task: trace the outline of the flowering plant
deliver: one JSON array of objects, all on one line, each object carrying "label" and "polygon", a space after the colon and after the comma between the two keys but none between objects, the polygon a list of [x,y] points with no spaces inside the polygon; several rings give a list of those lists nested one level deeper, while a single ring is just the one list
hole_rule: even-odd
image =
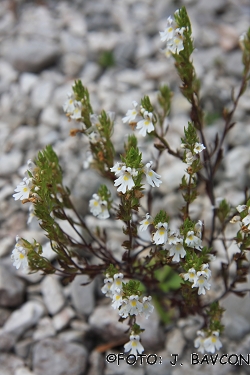
[{"label": "flowering plant", "polygon": [[[134,131],[126,140],[123,153],[118,159],[112,137],[115,126],[115,114],[103,111],[98,115],[93,112],[87,88],[80,81],[76,81],[63,108],[69,120],[76,120],[80,127],[71,130],[71,135],[80,134],[88,138],[89,145],[87,165],[99,172],[105,182],[93,194],[89,204],[89,212],[100,220],[120,220],[123,224],[123,234],[127,237],[122,243],[123,253],[121,258],[116,257],[109,246],[107,230],[89,227],[86,220],[72,203],[69,189],[64,186],[62,172],[57,155],[50,145],[41,151],[34,162],[29,161],[25,177],[15,190],[14,199],[31,204],[29,222],[35,216],[49,239],[58,261],[57,266],[45,257],[41,245],[35,241],[31,243],[18,237],[12,256],[15,268],[21,267],[28,272],[42,271],[46,274],[53,273],[63,276],[64,282],[71,282],[77,275],[86,274],[90,280],[101,273],[105,275],[102,293],[112,300],[112,307],[118,310],[121,320],[128,320],[130,339],[124,348],[132,354],[141,354],[144,349],[140,341],[140,333],[145,329],[138,325],[137,316],[144,315],[147,319],[154,310],[154,301],[163,317],[170,306],[176,308],[176,316],[185,316],[189,314],[199,314],[204,321],[194,345],[202,352],[207,351],[213,353],[221,347],[219,336],[224,329],[221,320],[223,312],[219,302],[227,293],[245,294],[246,290],[237,289],[237,283],[245,282],[248,271],[246,253],[250,248],[250,199],[238,206],[236,217],[227,200],[222,200],[217,208],[214,188],[214,178],[222,159],[223,145],[226,136],[234,124],[232,119],[239,100],[246,88],[250,69],[250,30],[240,38],[243,54],[242,62],[244,67],[241,84],[237,96],[233,98],[232,109],[223,111],[224,130],[220,138],[216,137],[214,145],[208,144],[204,131],[205,121],[200,99],[200,83],[196,75],[191,56],[194,49],[191,24],[184,6],[175,12],[174,19],[168,17],[166,29],[160,33],[161,40],[167,44],[163,54],[173,57],[181,82],[181,92],[191,105],[190,121],[184,129],[179,149],[173,150],[168,141],[166,118],[170,114],[172,92],[167,85],[159,87],[158,105],[153,105],[147,95],[139,103],[132,101],[133,108],[128,110],[122,120],[124,126],[129,125]],[[180,183],[184,203],[180,211],[180,221],[178,227],[172,225],[171,218],[163,206],[159,212],[155,212],[153,201],[155,191],[164,183],[157,171],[160,161],[166,152],[183,162],[183,177]],[[224,283],[224,291],[213,299],[210,294],[212,275],[210,264],[216,255],[215,240],[221,239],[226,252],[225,228],[230,223],[240,223],[240,228],[235,238],[240,251],[228,260],[228,264],[221,264],[221,273]],[[205,223],[190,212],[190,207],[197,197],[200,182],[204,182],[213,212],[211,223]],[[138,145],[138,136],[147,137],[154,145],[157,155],[151,160],[146,160]],[[175,281],[174,288],[164,288],[164,273],[170,273]],[[77,235],[77,239],[68,234],[60,224],[60,220],[67,221]],[[233,278],[229,274],[229,265],[236,263],[236,272]],[[107,180],[114,185],[112,191],[107,188]]]}]

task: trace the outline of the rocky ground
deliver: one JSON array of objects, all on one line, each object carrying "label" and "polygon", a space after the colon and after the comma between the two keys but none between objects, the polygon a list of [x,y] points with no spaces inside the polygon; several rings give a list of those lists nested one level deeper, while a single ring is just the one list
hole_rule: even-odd
[{"label": "rocky ground", "polygon": [[[103,281],[97,279],[85,288],[79,285],[87,280],[84,275],[69,285],[63,286],[60,279],[54,276],[24,275],[13,267],[10,258],[17,234],[28,239],[34,238],[44,244],[50,257],[50,249],[42,232],[34,221],[27,227],[28,208],[11,198],[15,188],[22,178],[27,160],[36,156],[37,151],[51,143],[59,156],[65,172],[65,184],[70,187],[75,200],[82,214],[89,214],[87,202],[99,183],[96,174],[83,168],[87,147],[83,138],[69,137],[70,125],[63,112],[62,106],[74,80],[79,77],[89,89],[94,110],[98,114],[102,108],[116,112],[114,139],[118,150],[122,150],[123,141],[129,130],[120,122],[133,100],[139,101],[146,93],[155,104],[159,83],[168,83],[174,92],[170,123],[169,138],[174,148],[178,146],[188,119],[189,106],[178,91],[178,80],[172,59],[166,60],[159,50],[163,47],[158,32],[164,29],[168,16],[181,6],[186,5],[192,22],[196,48],[193,57],[198,76],[203,80],[202,94],[209,124],[206,131],[211,140],[224,124],[218,117],[222,108],[230,103],[231,89],[239,86],[242,69],[238,38],[250,25],[250,0],[107,0],[103,1],[1,0],[0,19],[0,221],[0,375],[152,375],[198,374],[202,371],[205,375],[250,374],[250,366],[220,365],[191,365],[190,354],[194,352],[193,341],[200,324],[198,317],[181,320],[175,325],[161,326],[156,312],[145,324],[146,332],[141,336],[146,353],[158,353],[158,363],[130,366],[123,361],[119,365],[106,363],[105,356],[110,353],[120,353],[123,347],[113,348],[112,342],[124,342],[124,324],[118,323],[116,313],[99,291]],[[238,107],[235,116],[237,124],[228,137],[225,147],[226,158],[217,179],[216,195],[226,197],[234,207],[244,199],[243,190],[250,182],[249,148],[250,132],[250,89],[248,88]],[[225,330],[222,353],[247,355],[250,347],[249,295],[242,299],[232,296],[224,299],[223,304],[227,309],[224,320]],[[166,162],[160,166],[160,174],[164,176],[161,192],[170,215],[175,215],[181,197],[175,192],[183,173],[183,164],[169,156]],[[208,200],[201,196],[192,208],[197,216],[205,220],[212,215]],[[171,353],[179,354],[177,366],[171,366]],[[153,150],[148,146],[144,151],[148,161]],[[162,206],[162,200],[155,205]],[[120,237],[114,233],[117,242]],[[106,342],[107,346],[97,346]]]}]

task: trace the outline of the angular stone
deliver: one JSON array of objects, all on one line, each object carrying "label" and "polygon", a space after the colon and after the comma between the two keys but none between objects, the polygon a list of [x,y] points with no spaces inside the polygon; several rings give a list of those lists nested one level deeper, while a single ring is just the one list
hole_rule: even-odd
[{"label": "angular stone", "polygon": [[23,361],[15,355],[7,353],[1,353],[0,356],[0,363],[1,375],[15,375],[15,371],[20,367],[24,365]]},{"label": "angular stone", "polygon": [[77,311],[78,312],[84,315],[88,315],[91,314],[94,308],[95,303],[94,294],[94,289],[95,285],[94,281],[87,285],[80,285],[87,282],[88,282],[89,278],[85,275],[80,275],[82,276],[77,276],[71,284],[71,296],[73,305]]},{"label": "angular stone", "polygon": [[164,342],[165,336],[161,326],[160,328],[160,319],[158,314],[155,309],[154,309],[149,318],[147,320],[144,315],[140,316],[137,316],[137,321],[140,326],[144,328],[146,328],[144,332],[142,332],[141,336],[141,340],[143,347],[144,345],[145,350],[149,351],[153,353],[153,350],[162,349],[164,346]]},{"label": "angular stone", "polygon": [[24,304],[20,309],[14,311],[6,322],[3,327],[4,331],[11,333],[17,337],[22,335],[28,329],[35,325],[37,323],[44,313],[44,306],[40,302],[34,301],[29,301]]},{"label": "angular stone", "polygon": [[18,306],[22,303],[24,299],[25,287],[25,283],[20,279],[13,274],[9,272],[7,268],[3,266],[0,265],[0,306],[5,307],[14,307]]},{"label": "angular stone", "polygon": [[176,328],[176,329],[171,330],[167,336],[166,343],[166,349],[168,354],[170,355],[173,353],[178,353],[178,354],[181,358],[182,353],[186,344],[186,342],[184,338],[180,329]]},{"label": "angular stone", "polygon": [[41,109],[46,107],[49,102],[51,98],[52,92],[54,88],[54,86],[53,82],[46,80],[39,80],[35,86],[34,87],[31,93],[31,105],[37,108]]},{"label": "angular stone", "polygon": [[0,352],[7,352],[11,350],[11,349],[14,345],[16,341],[16,338],[10,333],[6,332],[2,329],[0,329]]},{"label": "angular stone", "polygon": [[43,340],[39,342],[34,346],[33,355],[33,369],[36,375],[42,375],[49,374],[58,375],[79,375],[83,374],[86,368],[87,362],[87,352],[85,348],[81,345],[60,340],[56,339],[49,338]]},{"label": "angular stone", "polygon": [[13,45],[12,46],[7,53],[9,60],[12,64],[15,69],[21,72],[27,72],[38,73],[52,65],[55,64],[60,54],[60,50],[57,44],[50,42],[45,42],[41,40],[34,40],[25,41],[22,43],[20,42]]},{"label": "angular stone", "polygon": [[34,343],[34,341],[32,338],[28,337],[26,338],[19,341],[20,340],[18,340],[14,348],[15,354],[19,355],[17,356],[23,358],[27,358],[29,355],[31,349]]},{"label": "angular stone", "polygon": [[40,340],[53,336],[55,336],[56,332],[51,318],[50,318],[46,316],[39,321],[36,329],[33,335],[33,339],[37,341]]},{"label": "angular stone", "polygon": [[128,334],[126,331],[128,330],[128,326],[125,322],[123,323],[118,321],[120,317],[117,311],[112,308],[111,304],[106,306],[100,306],[96,307],[89,319],[89,323],[92,330],[105,341],[112,341],[126,339],[128,338]]},{"label": "angular stone", "polygon": [[47,106],[42,112],[40,119],[41,122],[46,124],[52,127],[58,127],[60,119],[59,114],[56,109],[52,106]]},{"label": "angular stone", "polygon": [[16,369],[15,374],[16,375],[36,375],[35,373],[31,371],[26,367],[20,367]]},{"label": "angular stone", "polygon": [[0,176],[9,176],[15,172],[17,171],[21,164],[22,163],[23,155],[20,151],[16,150],[14,150],[7,154],[5,154],[0,156]]},{"label": "angular stone", "polygon": [[55,277],[48,275],[44,278],[44,279],[41,284],[41,289],[43,296],[44,302],[50,314],[53,315],[57,313],[61,310],[65,303],[65,299],[63,294],[62,292],[62,288],[59,282]]},{"label": "angular stone", "polygon": [[75,312],[71,307],[67,306],[61,311],[53,317],[53,325],[56,331],[59,331],[66,327],[69,323],[71,319],[75,316]]}]

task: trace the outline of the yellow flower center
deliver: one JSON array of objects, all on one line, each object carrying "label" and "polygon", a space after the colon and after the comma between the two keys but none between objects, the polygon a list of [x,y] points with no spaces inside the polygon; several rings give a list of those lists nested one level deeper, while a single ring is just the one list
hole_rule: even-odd
[{"label": "yellow flower center", "polygon": [[20,252],[19,257],[20,259],[24,259],[25,256],[21,253]]}]

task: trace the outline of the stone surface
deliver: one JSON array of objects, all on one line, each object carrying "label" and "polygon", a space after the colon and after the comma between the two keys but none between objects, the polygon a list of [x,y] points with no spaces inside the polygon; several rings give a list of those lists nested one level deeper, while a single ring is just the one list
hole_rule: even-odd
[{"label": "stone surface", "polygon": [[44,314],[44,307],[41,303],[34,301],[28,301],[19,309],[15,310],[10,316],[3,326],[4,331],[12,334],[17,337],[22,335],[26,330],[35,325]]},{"label": "stone surface", "polygon": [[[236,96],[243,67],[237,37],[249,28],[249,5],[247,0],[182,0],[177,4],[175,0],[119,1],[47,1],[2,0],[0,8],[0,204],[0,250],[1,264],[6,272],[10,269],[14,271],[9,257],[16,234],[45,244],[47,240],[35,220],[27,230],[28,207],[12,199],[13,191],[23,177],[24,165],[29,158],[34,159],[38,150],[51,143],[58,154],[64,173],[64,183],[71,189],[73,202],[91,229],[98,226],[107,233],[107,246],[118,260],[124,252],[121,243],[124,237],[119,221],[97,219],[90,215],[88,202],[103,181],[95,171],[82,168],[89,146],[86,136],[69,137],[70,129],[82,127],[80,123],[68,120],[63,112],[62,107],[74,81],[80,77],[89,90],[93,112],[100,113],[102,109],[116,111],[113,139],[116,149],[116,161],[124,151],[124,142],[132,131],[122,120],[135,99],[139,104],[144,95],[149,95],[152,104],[156,107],[159,85],[168,84],[173,92],[171,110],[166,122],[169,126],[166,138],[173,150],[179,149],[184,127],[189,121],[190,104],[179,92],[180,83],[174,65],[174,58],[166,59],[161,50],[164,46],[159,37],[159,30],[164,30],[169,15],[174,13],[177,6],[186,5],[192,24],[195,50],[192,55],[197,75],[201,82],[201,99],[207,124],[204,130],[208,149],[212,148],[216,134],[223,135],[224,121],[220,117],[224,107],[232,109],[231,92],[234,86]],[[0,308],[0,352],[4,355],[0,361],[0,375],[39,375],[32,366],[32,347],[41,344],[42,351],[36,351],[36,360],[42,352],[47,355],[44,338],[51,343],[59,338],[60,345],[53,344],[52,355],[48,354],[51,369],[43,369],[44,364],[39,363],[42,375],[49,375],[54,366],[65,365],[59,354],[59,364],[54,362],[56,348],[63,349],[69,342],[83,345],[90,351],[89,364],[95,365],[85,370],[85,364],[79,375],[122,374],[167,375],[194,374],[214,375],[231,374],[247,375],[250,366],[191,366],[190,357],[197,331],[204,322],[196,318],[183,318],[166,334],[155,314],[140,324],[147,330],[141,335],[146,354],[155,352],[162,357],[162,363],[141,367],[106,363],[105,355],[94,350],[99,344],[114,345],[123,338],[128,341],[127,324],[118,322],[119,317],[100,291],[102,284],[93,283],[86,287],[80,285],[82,281],[76,278],[73,285],[50,287],[41,295],[43,275],[39,274],[27,275],[17,270],[18,279],[25,279],[24,290],[25,299],[8,308]],[[215,177],[215,198],[226,197],[233,208],[244,201],[244,188],[250,185],[249,152],[249,108],[250,92],[248,88],[240,101],[233,120],[237,123],[227,136],[223,148],[223,162]],[[186,166],[163,151],[158,170],[164,180],[159,189],[152,189],[152,215],[164,208],[171,219],[171,228],[180,226],[180,209],[183,204],[181,192],[177,190]],[[249,352],[249,306],[247,298],[228,301],[227,297],[224,302],[227,310],[223,322],[226,327],[222,340],[225,352]],[[202,182],[199,186],[199,197],[190,207],[190,218],[204,220],[207,235],[213,212]],[[219,256],[213,263],[212,271],[215,276],[209,296],[216,296],[224,291],[220,276],[222,260],[227,260],[220,240],[213,244]],[[153,160],[155,166],[159,156],[150,137],[139,137],[138,144],[145,162]],[[13,279],[4,276],[3,290],[8,292],[9,304],[20,291],[13,273]],[[170,350],[178,350],[183,365],[170,366]],[[115,63],[111,68],[107,59],[105,68],[98,62],[106,56],[113,56]],[[65,222],[59,221],[63,228],[75,240],[80,240]],[[47,243],[45,253],[54,264],[58,264]],[[226,231],[226,238],[234,238],[236,231]],[[236,247],[233,243],[228,250],[230,258]],[[115,188],[109,183],[111,194],[115,198]],[[99,259],[93,257],[90,264],[99,264]],[[142,201],[146,211],[148,204],[145,196]],[[64,374],[72,367],[70,360]],[[151,240],[148,232],[143,239]],[[89,236],[84,233],[84,238],[90,242]],[[16,356],[9,355],[8,351],[15,352]],[[164,351],[164,341],[168,347]],[[17,356],[22,359],[17,363]]]},{"label": "stone surface", "polygon": [[1,375],[15,375],[16,370],[20,367],[23,367],[24,364],[22,360],[16,356],[12,354],[6,353],[0,353],[0,363]]},{"label": "stone surface", "polygon": [[57,44],[49,42],[45,43],[43,40],[35,40],[26,41],[22,43],[17,43],[11,50],[7,52],[8,57],[12,64],[15,69],[21,72],[26,72],[37,73],[50,66],[56,63],[60,53],[60,51]]},{"label": "stone surface", "polygon": [[63,294],[62,292],[62,288],[59,282],[55,277],[47,275],[42,282],[41,287],[42,295],[43,293],[44,302],[48,311],[51,315],[53,315],[57,313],[61,310],[65,303],[65,299]]},{"label": "stone surface", "polygon": [[33,351],[33,368],[34,372],[38,375],[44,375],[49,373],[53,373],[53,375],[81,375],[85,371],[87,363],[87,352],[84,347],[74,343],[65,342],[57,339],[46,339],[42,340],[35,345]]},{"label": "stone surface", "polygon": [[178,353],[179,357],[181,358],[183,351],[184,348],[186,344],[186,340],[184,338],[182,333],[180,329],[174,329],[169,332],[166,339],[166,350],[170,357],[172,353]]},{"label": "stone surface", "polygon": [[5,307],[15,307],[21,305],[24,300],[25,290],[25,284],[22,280],[11,273],[4,267],[0,265],[0,306]]},{"label": "stone surface", "polygon": [[91,314],[94,308],[94,302],[95,304],[94,295],[94,291],[95,283],[93,282],[87,285],[80,285],[88,282],[88,277],[84,275],[75,278],[73,282],[71,284],[71,293],[72,301],[73,305],[77,312],[84,315],[88,315]]},{"label": "stone surface", "polygon": [[127,332],[128,326],[124,323],[118,322],[119,316],[117,311],[113,309],[111,305],[106,306],[100,306],[96,307],[89,319],[89,323],[92,330],[100,336],[100,338],[104,339],[105,341],[118,340],[120,341],[122,338],[127,339],[127,335],[126,330]]},{"label": "stone surface", "polygon": [[17,170],[20,166],[22,162],[23,156],[21,152],[17,150],[13,150],[12,152],[0,156],[0,176],[9,176],[12,174],[17,171]]}]

